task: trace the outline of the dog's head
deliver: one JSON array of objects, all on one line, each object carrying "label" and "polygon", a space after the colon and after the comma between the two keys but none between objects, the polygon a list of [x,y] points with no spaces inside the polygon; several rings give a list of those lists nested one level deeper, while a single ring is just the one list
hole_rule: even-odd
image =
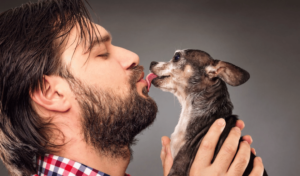
[{"label": "dog's head", "polygon": [[155,86],[163,90],[164,91],[168,91],[172,93],[177,94],[192,92],[198,92],[204,90],[220,81],[223,81],[232,86],[236,86],[240,85],[244,83],[248,80],[250,76],[248,72],[230,63],[217,60],[215,60],[207,53],[203,51],[197,50],[185,49],[187,50],[177,50],[174,55],[172,59],[168,62],[152,62],[150,66],[150,71],[154,74],[158,76],[150,81]]}]

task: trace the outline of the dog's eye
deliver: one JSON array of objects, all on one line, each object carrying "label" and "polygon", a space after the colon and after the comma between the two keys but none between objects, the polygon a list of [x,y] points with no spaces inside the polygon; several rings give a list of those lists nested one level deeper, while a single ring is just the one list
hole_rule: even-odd
[{"label": "dog's eye", "polygon": [[174,62],[175,62],[179,61],[181,56],[180,55],[179,53],[176,53],[174,57]]}]

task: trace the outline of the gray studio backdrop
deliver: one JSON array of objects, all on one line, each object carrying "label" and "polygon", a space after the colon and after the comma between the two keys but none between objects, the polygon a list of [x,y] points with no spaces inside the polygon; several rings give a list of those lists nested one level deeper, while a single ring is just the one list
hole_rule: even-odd
[{"label": "gray studio backdrop", "polygon": [[[89,0],[94,11],[99,17],[99,23],[105,27],[113,35],[113,44],[124,47],[137,53],[140,57],[140,64],[144,66],[146,75],[151,61],[169,61],[176,49],[192,48],[204,50],[212,55],[216,59],[227,61],[235,64],[250,72],[251,78],[247,83],[239,87],[229,87],[231,98],[235,107],[234,111],[246,124],[243,134],[250,134],[254,140],[252,147],[256,149],[257,155],[262,157],[265,167],[271,176],[298,176],[300,172],[300,142],[299,95],[300,85],[299,81],[300,53],[300,3],[296,1],[238,0],[201,0],[193,1],[167,0],[137,1],[129,0]],[[173,95],[152,87],[149,94],[158,103],[159,111],[155,123],[138,136],[139,142],[133,147],[134,155],[127,172],[134,176],[143,176],[162,175],[162,170],[160,158],[161,142],[161,137],[165,135],[169,136],[177,123],[181,107]],[[21,4],[28,0],[5,1],[1,0],[0,7],[0,12]],[[4,166],[0,166],[0,175],[7,175]]]}]

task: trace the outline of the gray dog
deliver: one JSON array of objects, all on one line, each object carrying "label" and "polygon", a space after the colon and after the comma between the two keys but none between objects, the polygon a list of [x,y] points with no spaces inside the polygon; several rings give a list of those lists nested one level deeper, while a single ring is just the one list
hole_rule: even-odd
[{"label": "gray dog", "polygon": [[[248,72],[232,64],[214,59],[207,53],[203,51],[187,49],[176,51],[173,58],[168,62],[152,62],[150,68],[151,73],[146,77],[149,87],[151,83],[164,91],[172,92],[178,99],[182,106],[182,110],[180,116],[179,121],[171,137],[171,150],[174,161],[169,176],[187,176],[202,140],[205,135],[215,120],[223,117],[226,121],[226,126],[218,142],[212,162],[213,162],[223,143],[227,137],[230,131],[235,125],[238,119],[237,116],[232,114],[233,106],[231,102],[227,88],[226,83],[232,86],[238,86],[246,82],[250,77]],[[248,176],[252,170],[253,166],[253,162],[255,155],[251,152],[251,158],[248,166],[243,175]],[[266,170],[263,176],[267,176]]]}]

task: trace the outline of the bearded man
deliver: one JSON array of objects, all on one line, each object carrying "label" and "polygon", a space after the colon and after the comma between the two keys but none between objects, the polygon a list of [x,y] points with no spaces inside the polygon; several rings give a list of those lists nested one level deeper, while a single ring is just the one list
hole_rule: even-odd
[{"label": "bearded man", "polygon": [[[131,157],[131,147],[135,142],[135,136],[152,123],[156,117],[157,109],[156,103],[148,96],[147,84],[143,79],[143,67],[139,65],[139,57],[134,53],[125,49],[112,45],[110,33],[101,26],[91,22],[89,14],[82,0],[46,0],[35,3],[28,3],[16,8],[3,12],[0,16],[0,119],[0,146],[1,158],[12,175],[103,175],[124,176]],[[191,170],[190,175],[242,175],[249,160],[251,136],[244,136],[245,142],[241,143],[237,154],[234,160],[241,130],[244,126],[243,122],[239,121],[228,137],[216,160],[211,164],[215,146],[225,124],[224,120],[220,119],[213,125],[200,146],[198,153]],[[161,155],[165,176],[169,173],[172,163],[169,144],[171,140],[167,137],[162,137],[163,145]],[[261,175],[263,171],[263,165],[261,159],[257,158],[254,163],[253,176]]]}]

